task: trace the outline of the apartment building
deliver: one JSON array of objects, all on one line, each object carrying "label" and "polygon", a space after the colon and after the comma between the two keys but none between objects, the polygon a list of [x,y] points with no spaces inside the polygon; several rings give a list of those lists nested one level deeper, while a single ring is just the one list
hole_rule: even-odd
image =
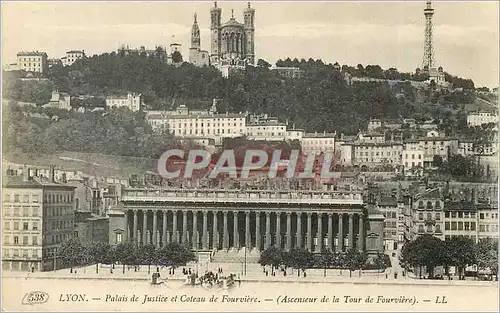
[{"label": "apartment building", "polygon": [[142,96],[141,94],[133,93],[129,92],[126,96],[116,96],[118,95],[108,96],[106,99],[106,107],[107,109],[115,107],[117,108],[121,107],[125,107],[134,112],[138,111],[141,109],[142,101]]},{"label": "apartment building", "polygon": [[417,236],[427,234],[435,236],[441,239],[444,239],[444,203],[439,188],[433,188],[416,195],[413,204],[413,233]]},{"label": "apartment building", "polygon": [[62,58],[61,59],[63,66],[69,66],[79,59],[81,59],[85,57],[85,53],[84,50],[72,50],[66,52],[66,56]]},{"label": "apartment building", "polygon": [[37,52],[39,51],[25,52],[24,51],[17,53],[17,62],[19,70],[23,70],[29,72],[35,72],[45,74],[48,69],[48,55],[44,52]]},{"label": "apartment building", "polygon": [[329,133],[325,132],[321,133],[316,132],[314,133],[303,133],[301,144],[303,153],[307,155],[307,154],[311,154],[318,155],[322,153],[331,153],[333,156],[335,152],[335,141],[336,133]]},{"label": "apartment building", "polygon": [[15,270],[34,271],[53,270],[57,257],[57,251],[63,241],[73,236],[74,223],[74,187],[55,182],[53,167],[49,179],[43,179],[36,177],[31,177],[29,169],[24,170],[22,176],[7,176],[3,183],[3,247],[2,262],[4,270]]},{"label": "apartment building", "polygon": [[469,127],[473,127],[480,126],[484,124],[495,123],[496,125],[499,121],[497,113],[493,113],[485,111],[477,111],[479,112],[474,112],[467,115],[467,124]]}]

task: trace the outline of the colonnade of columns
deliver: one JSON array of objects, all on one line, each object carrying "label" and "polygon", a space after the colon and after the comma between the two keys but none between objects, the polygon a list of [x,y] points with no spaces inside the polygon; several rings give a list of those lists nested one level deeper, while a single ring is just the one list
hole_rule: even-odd
[{"label": "colonnade of columns", "polygon": [[351,249],[364,250],[364,219],[362,214],[357,212],[339,213],[272,211],[252,211],[180,210],[159,209],[155,210],[125,210],[126,239],[134,242],[140,245],[151,244],[161,247],[171,242],[181,243],[193,249],[212,250],[247,247],[249,249],[256,248],[260,250],[273,246],[281,249],[304,248],[313,252],[319,252],[323,249],[329,249],[333,251],[345,251]]}]

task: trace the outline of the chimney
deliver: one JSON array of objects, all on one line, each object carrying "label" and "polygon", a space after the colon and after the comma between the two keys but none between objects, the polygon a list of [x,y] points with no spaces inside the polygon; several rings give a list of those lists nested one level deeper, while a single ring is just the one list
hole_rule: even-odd
[{"label": "chimney", "polygon": [[49,168],[49,181],[51,182],[55,182],[55,166],[51,165]]},{"label": "chimney", "polygon": [[25,166],[23,169],[22,173],[23,175],[23,181],[25,182],[29,181],[30,177],[30,170],[29,168]]},{"label": "chimney", "polygon": [[473,188],[471,192],[471,200],[472,204],[476,205],[477,203],[477,199],[476,190]]}]

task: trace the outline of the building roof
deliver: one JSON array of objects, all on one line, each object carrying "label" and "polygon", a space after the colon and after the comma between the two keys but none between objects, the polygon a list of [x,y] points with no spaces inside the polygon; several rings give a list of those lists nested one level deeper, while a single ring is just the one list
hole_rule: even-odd
[{"label": "building roof", "polygon": [[471,212],[476,211],[476,206],[471,202],[463,200],[459,201],[446,201],[444,204],[444,211],[462,211]]},{"label": "building roof", "polygon": [[203,118],[242,118],[246,117],[246,115],[242,113],[241,114],[237,113],[230,113],[226,114],[222,114],[202,115],[163,115],[153,114],[147,117],[149,120],[154,119],[168,120],[173,119],[182,119]]},{"label": "building roof", "polygon": [[441,199],[441,193],[439,189],[440,188],[434,188],[432,189],[428,189],[422,193],[417,195],[417,199]]},{"label": "building roof", "polygon": [[75,189],[76,187],[65,184],[54,182],[49,181],[48,179],[34,178],[30,177],[27,181],[23,181],[23,176],[8,176],[3,179],[2,187],[5,188],[58,188]]},{"label": "building roof", "polygon": [[382,196],[380,200],[380,201],[377,202],[378,206],[387,206],[396,207],[397,205],[397,199],[394,197],[392,197]]},{"label": "building roof", "polygon": [[391,146],[401,146],[404,144],[400,142],[386,142],[382,143],[366,142],[356,142],[354,143],[345,143],[342,145],[360,146],[378,146],[382,147]]},{"label": "building roof", "polygon": [[286,124],[284,123],[272,121],[265,121],[267,122],[257,123],[248,124],[245,126],[249,127],[266,126],[286,126]]},{"label": "building roof", "polygon": [[322,132],[324,133],[305,133],[303,136],[303,138],[335,138],[336,134],[334,133],[328,133]]},{"label": "building roof", "polygon": [[27,52],[24,51],[17,53],[17,56],[43,56],[47,57],[47,54],[45,52],[31,51],[33,52],[25,51]]},{"label": "building roof", "polygon": [[84,51],[82,50],[71,50],[66,52],[67,53],[80,53],[84,54]]},{"label": "building roof", "polygon": [[244,24],[243,24],[239,22],[235,20],[237,19],[232,18],[231,19],[222,25],[222,27],[227,27],[231,26],[240,27],[244,27]]}]

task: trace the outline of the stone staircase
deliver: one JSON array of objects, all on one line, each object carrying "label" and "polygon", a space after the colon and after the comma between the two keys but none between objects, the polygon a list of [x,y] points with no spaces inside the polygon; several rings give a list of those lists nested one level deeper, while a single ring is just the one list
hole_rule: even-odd
[{"label": "stone staircase", "polygon": [[[212,257],[212,263],[238,263],[245,262],[245,252],[246,248],[244,247],[239,249],[232,248],[225,250],[220,250],[216,251]],[[246,250],[246,263],[258,263],[260,256],[260,252],[256,249]]]}]

